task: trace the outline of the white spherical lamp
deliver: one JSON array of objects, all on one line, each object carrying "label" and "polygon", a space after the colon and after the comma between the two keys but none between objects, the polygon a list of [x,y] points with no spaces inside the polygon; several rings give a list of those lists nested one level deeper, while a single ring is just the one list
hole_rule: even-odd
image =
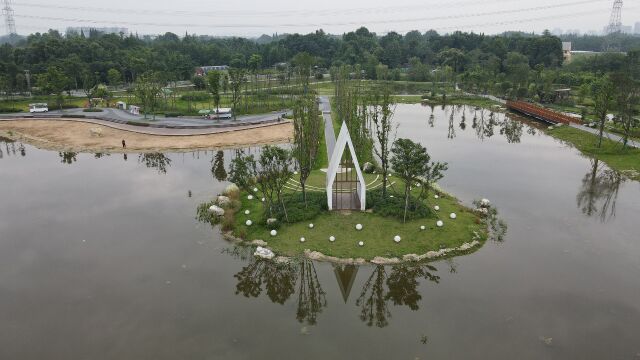
[{"label": "white spherical lamp", "polygon": [[244,214],[245,212],[245,215],[249,215],[250,214],[250,210],[245,210]]},{"label": "white spherical lamp", "polygon": [[301,237],[300,240],[301,243],[303,243],[307,240],[303,237]]},{"label": "white spherical lamp", "polygon": [[260,200],[263,202],[267,201],[266,200],[264,197]]},{"label": "white spherical lamp", "polygon": [[363,229],[363,225],[362,224],[358,224],[354,227],[357,228],[355,229],[359,231]]},{"label": "white spherical lamp", "polygon": [[253,224],[251,220],[247,220],[246,223],[247,226],[251,226]]},{"label": "white spherical lamp", "polygon": [[437,211],[441,210],[439,209],[441,208],[437,205],[433,207],[435,208],[434,209]]},{"label": "white spherical lamp", "polygon": [[254,199],[253,195],[248,195],[247,198],[249,200],[253,200]]},{"label": "white spherical lamp", "polygon": [[357,244],[361,247],[363,247],[364,246],[364,242],[362,241],[361,241]]},{"label": "white spherical lamp", "polygon": [[425,229],[426,231],[426,226],[422,225],[421,227],[420,225],[420,230],[424,231]]},{"label": "white spherical lamp", "polygon": [[401,241],[401,237],[398,235],[397,234],[394,238],[394,240],[397,244],[398,243]]},{"label": "white spherical lamp", "polygon": [[454,213],[451,213],[450,216],[451,219],[456,219],[457,217],[458,216]]},{"label": "white spherical lamp", "polygon": [[314,224],[310,223],[312,224],[309,224],[309,229],[313,229],[314,228]]},{"label": "white spherical lamp", "polygon": [[275,230],[271,230],[270,234],[271,236],[275,236],[277,235],[277,231]]},{"label": "white spherical lamp", "polygon": [[335,242],[336,238],[334,236],[330,236],[329,239],[330,242]]},{"label": "white spherical lamp", "polygon": [[443,221],[439,220],[440,221],[437,221],[436,225],[439,227],[443,227],[444,225]]},{"label": "white spherical lamp", "polygon": [[439,199],[439,195],[435,194],[437,195],[434,195],[435,200],[436,199]]},{"label": "white spherical lamp", "polygon": [[258,192],[258,188],[255,188],[254,186],[253,191],[254,192]]}]

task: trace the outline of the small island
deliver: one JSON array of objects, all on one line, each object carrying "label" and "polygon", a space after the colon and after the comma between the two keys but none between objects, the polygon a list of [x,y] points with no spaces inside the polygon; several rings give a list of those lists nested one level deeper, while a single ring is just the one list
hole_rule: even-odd
[{"label": "small island", "polygon": [[[215,200],[199,205],[198,218],[213,225],[219,224],[228,239],[256,247],[255,256],[287,262],[290,257],[304,256],[316,260],[348,264],[394,264],[411,261],[426,261],[471,253],[479,249],[493,235],[491,230],[506,226],[497,220],[496,211],[487,199],[476,201],[473,208],[464,205],[454,196],[440,189],[436,183],[444,177],[449,165],[432,160],[425,147],[408,139],[392,140],[393,101],[385,87],[372,87],[362,101],[349,104],[342,103],[340,95],[335,97],[332,111],[327,99],[316,100],[314,95],[299,98],[293,112],[294,141],[291,149],[265,145],[257,156],[245,154],[242,150],[237,150],[230,164],[229,179],[232,183]],[[346,85],[338,91],[351,101],[357,96],[345,80]],[[336,112],[342,123],[336,140],[331,117]],[[355,110],[358,116],[340,116],[340,110],[353,114],[352,109],[370,109],[366,111]]]}]

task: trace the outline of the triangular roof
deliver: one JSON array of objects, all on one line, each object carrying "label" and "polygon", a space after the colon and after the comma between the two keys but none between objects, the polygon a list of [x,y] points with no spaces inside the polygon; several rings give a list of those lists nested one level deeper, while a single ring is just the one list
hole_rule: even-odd
[{"label": "triangular roof", "polygon": [[338,265],[334,265],[334,273],[337,281],[344,300],[346,304],[349,296],[356,277],[358,271],[358,267],[354,265],[343,265],[345,266]]},{"label": "triangular roof", "polygon": [[361,208],[362,212],[366,210],[366,183],[358,161],[355,149],[347,126],[345,122],[343,122],[331,156],[327,173],[326,190],[327,190],[328,206],[329,210],[333,210],[333,198],[332,191],[334,182],[339,169],[342,156],[348,147],[353,161],[354,167],[356,171],[360,186],[357,190],[360,200]]}]

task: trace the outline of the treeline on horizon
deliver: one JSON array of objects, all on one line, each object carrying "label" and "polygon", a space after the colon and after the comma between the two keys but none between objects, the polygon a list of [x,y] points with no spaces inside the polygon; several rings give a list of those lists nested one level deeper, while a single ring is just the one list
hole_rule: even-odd
[{"label": "treeline on horizon", "polygon": [[[404,35],[393,32],[380,36],[363,27],[340,36],[327,34],[321,30],[305,35],[297,34],[289,35],[265,42],[242,38],[214,38],[203,36],[186,35],[182,37],[170,32],[154,38],[100,33],[62,35],[54,30],[44,33],[33,34],[13,45],[7,44],[0,46],[0,76],[4,77],[5,87],[20,90],[25,86],[24,70],[36,76],[45,73],[54,66],[69,79],[69,88],[78,88],[84,74],[95,74],[101,83],[109,83],[109,71],[118,70],[123,82],[131,83],[140,75],[148,71],[162,73],[167,81],[187,80],[192,78],[195,67],[206,65],[230,65],[236,67],[250,67],[249,59],[257,53],[262,61],[257,68],[268,69],[279,63],[290,62],[297,54],[307,53],[314,57],[315,65],[322,69],[343,65],[360,65],[367,77],[375,80],[378,66],[383,65],[394,71],[395,77],[399,77],[400,69],[409,74],[408,80],[425,81],[430,79],[429,73],[433,68],[446,67],[455,74],[480,69],[490,74],[505,73],[514,61],[528,63],[530,69],[540,68],[555,69],[561,67],[563,59],[561,39],[546,32],[541,35],[514,33],[491,35],[458,32],[442,35],[433,30],[423,33],[412,31]],[[603,68],[616,66],[615,62],[605,61]],[[582,65],[586,68],[595,66],[591,61]]]}]

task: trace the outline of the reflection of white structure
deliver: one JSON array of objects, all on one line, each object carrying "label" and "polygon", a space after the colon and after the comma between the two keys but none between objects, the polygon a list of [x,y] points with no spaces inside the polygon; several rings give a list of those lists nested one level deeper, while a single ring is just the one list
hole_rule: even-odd
[{"label": "reflection of white structure", "polygon": [[[358,162],[354,146],[347,127],[345,123],[343,123],[331,157],[327,173],[326,186],[328,205],[328,210],[346,210],[359,209],[362,211],[366,211],[366,183]],[[346,152],[348,146],[349,153]]]}]

